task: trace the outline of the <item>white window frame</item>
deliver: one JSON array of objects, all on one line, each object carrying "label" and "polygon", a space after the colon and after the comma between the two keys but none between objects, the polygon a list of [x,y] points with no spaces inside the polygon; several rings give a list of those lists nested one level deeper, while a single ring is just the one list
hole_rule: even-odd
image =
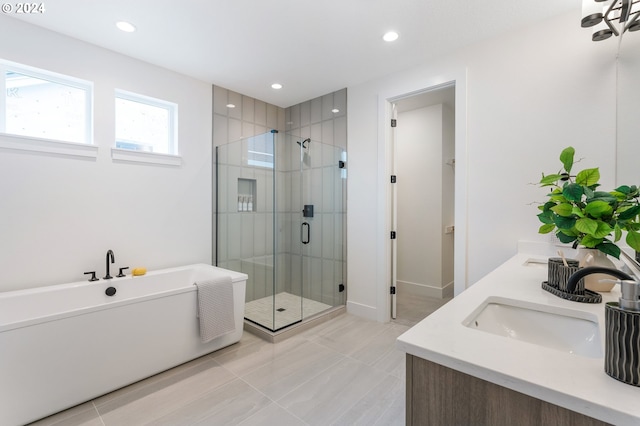
[{"label": "white window frame", "polygon": [[[32,151],[58,154],[69,156],[89,157],[96,158],[98,146],[94,145],[93,136],[93,82],[9,61],[0,59],[0,111],[4,111],[0,116],[0,148],[15,150]],[[6,74],[7,70],[39,79],[80,89],[85,92],[85,133],[83,142],[62,141],[38,137],[20,135],[6,132],[6,120],[4,112],[6,108]]]},{"label": "white window frame", "polygon": [[[182,164],[182,159],[179,153],[178,134],[178,104],[171,102],[119,89],[115,89],[114,110],[115,112],[115,101],[117,98],[126,100],[164,109],[168,111],[169,115],[168,135],[169,153],[159,153],[139,151],[115,147],[116,139],[112,148],[112,158],[119,161],[147,163],[178,166]],[[114,121],[114,130],[117,125]]]}]

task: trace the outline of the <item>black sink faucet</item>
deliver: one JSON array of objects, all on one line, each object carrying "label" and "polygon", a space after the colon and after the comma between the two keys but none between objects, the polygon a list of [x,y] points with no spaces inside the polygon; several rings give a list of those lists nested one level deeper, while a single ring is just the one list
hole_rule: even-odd
[{"label": "black sink faucet", "polygon": [[102,278],[105,279],[111,279],[114,277],[110,276],[110,264],[109,259],[114,264],[115,260],[114,254],[112,250],[108,250],[106,254],[106,276]]},{"label": "black sink faucet", "polygon": [[634,281],[634,279],[630,276],[624,272],[617,269],[602,267],[595,266],[593,267],[587,267],[580,269],[576,272],[572,274],[569,278],[567,282],[567,292],[571,293],[574,291],[577,284],[579,280],[587,275],[595,273],[601,273],[611,275],[621,280],[627,280]]}]

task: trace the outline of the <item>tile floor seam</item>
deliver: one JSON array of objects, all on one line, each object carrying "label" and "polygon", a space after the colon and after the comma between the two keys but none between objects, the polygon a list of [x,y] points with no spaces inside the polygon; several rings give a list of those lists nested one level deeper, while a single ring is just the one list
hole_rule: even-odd
[{"label": "tile floor seam", "polygon": [[[273,360],[265,360],[267,361],[263,361],[263,363],[250,368],[248,371],[241,373],[244,374],[248,374],[255,370],[264,366],[268,365]],[[216,352],[212,352],[214,353],[209,354],[217,363],[224,367],[225,367],[226,370],[239,377],[242,377],[237,373],[236,373],[230,369],[226,368],[223,364],[219,362],[213,354]],[[277,343],[270,343],[265,341],[261,343],[267,344],[273,346],[273,345],[277,345]],[[252,343],[252,345],[257,344],[259,343]],[[241,348],[237,348],[236,351],[240,349]],[[231,351],[227,353],[233,352],[234,351]],[[228,354],[226,353],[224,355]]]},{"label": "tile floor seam", "polygon": [[267,398],[272,402],[277,402],[274,400],[265,393],[248,382],[241,377],[238,377],[238,380],[240,380],[248,386],[253,389],[259,393],[263,395]]},{"label": "tile floor seam", "polygon": [[[272,399],[267,395],[249,383],[240,378],[243,382],[256,391],[263,395],[267,398],[274,404],[282,409],[290,415],[296,419],[300,421],[306,425],[311,425],[296,415],[285,407],[280,404],[275,400]],[[242,424],[248,422],[252,418],[258,415],[261,410],[267,409],[268,405],[259,410],[255,413],[238,424],[237,426],[242,426]]]},{"label": "tile floor seam", "polygon": [[355,353],[349,354],[345,354],[348,358],[361,362],[371,367],[389,374],[388,372],[380,368],[374,366],[377,364],[377,363],[390,353],[397,350],[394,345],[385,351],[381,354],[374,360],[371,361],[371,363],[363,361],[355,357]]},{"label": "tile floor seam", "polygon": [[[123,397],[127,393],[121,394],[122,390],[131,388],[144,383],[142,387],[136,389],[132,392],[141,391],[147,386],[153,386],[168,381],[172,383],[163,385],[163,389],[173,383],[172,381],[177,375],[185,373],[191,369],[198,368],[198,366],[207,361],[201,361],[208,355],[203,355],[174,367],[161,371],[148,377],[134,382],[126,386],[119,388],[97,397],[92,400],[98,412],[119,398]],[[120,395],[114,398],[108,398],[101,403],[95,402],[104,399],[108,396],[116,393]],[[187,364],[194,364],[188,367]],[[218,361],[212,360],[214,361],[219,365]]]},{"label": "tile floor seam", "polygon": [[[391,376],[388,373],[380,371],[384,373],[379,380],[372,384],[370,389],[362,395],[362,397],[357,400],[349,406],[344,408],[342,411],[337,414],[335,419],[329,424],[333,425],[338,421],[353,408],[364,399],[378,386],[387,379],[387,376]],[[349,358],[356,362],[363,365],[363,366],[373,368],[365,363],[357,359]],[[338,395],[344,393],[347,389],[343,389],[338,391]]]},{"label": "tile floor seam", "polygon": [[103,426],[107,426],[106,425],[100,413],[97,408],[96,404],[95,403],[95,399],[90,401],[95,411],[98,418]]},{"label": "tile floor seam", "polygon": [[[342,413],[341,414],[336,420],[331,423],[331,426],[336,425],[339,420],[353,408],[357,406],[361,401],[365,400],[370,393],[374,392],[375,388],[376,387],[372,387],[369,391],[364,394],[360,399],[355,402]],[[390,406],[386,408],[385,408],[383,412],[380,414],[379,419],[384,417],[384,414],[388,412],[392,407]],[[378,424],[378,420],[375,420],[377,421],[370,426],[374,426]],[[383,378],[379,384],[383,382],[386,378]]]},{"label": "tile floor seam", "polygon": [[348,357],[345,354],[337,353],[338,356],[335,361],[327,366],[323,369],[319,371],[311,377],[306,380],[298,385],[282,396],[278,400],[274,401],[277,402],[285,398],[289,395],[296,390],[300,388],[330,369]]},{"label": "tile floor seam", "polygon": [[274,405],[275,404],[286,412],[295,418],[299,420],[306,425],[310,426],[310,423],[306,422],[306,421],[298,416],[294,413],[289,410],[280,404],[276,401],[274,401]]},{"label": "tile floor seam", "polygon": [[[340,354],[345,356],[349,356],[352,354],[348,353],[342,352],[329,345],[322,342],[322,340],[318,339],[314,339],[310,341],[321,346],[339,353]],[[366,342],[367,343],[373,339],[371,338],[365,342],[361,342],[362,346],[366,346]],[[330,340],[328,339],[327,339],[325,340]]]},{"label": "tile floor seam", "polygon": [[[275,400],[270,397],[259,389],[254,386],[250,383],[245,380],[241,377],[238,378],[251,388],[267,398],[270,402],[276,405],[281,408],[290,415],[299,420],[306,425],[310,425],[308,423],[280,404]],[[240,426],[244,423],[249,421],[252,417],[257,416],[259,412],[267,408],[268,406],[263,407],[251,416],[245,419],[236,426]]]},{"label": "tile floor seam", "polygon": [[[216,362],[217,365],[222,368],[233,376],[235,377],[233,378],[239,379],[241,378],[238,374],[225,367],[224,365],[219,362],[214,358],[211,355],[216,352],[212,352],[212,353],[206,355],[211,359]],[[225,383],[225,384],[230,382],[234,379],[232,379]]]},{"label": "tile floor seam", "polygon": [[[196,398],[186,401],[180,406],[164,414],[160,417],[151,420],[144,423],[146,425],[153,425],[167,417],[169,417],[177,412],[183,410],[190,405],[206,399],[211,393],[215,392],[224,386],[232,384],[233,382],[237,380],[247,385],[271,402],[275,402],[273,400],[263,393],[246,382],[241,377],[236,377],[221,385],[209,389],[201,394]],[[214,413],[211,415],[205,416],[197,420],[193,424],[200,424],[218,413]],[[259,412],[266,407],[266,406],[258,410]]]},{"label": "tile floor seam", "polygon": [[[390,411],[394,405],[390,404],[379,416],[379,417],[372,426],[375,426],[379,424],[380,419],[384,418],[386,413]],[[390,374],[386,375],[389,376],[393,379],[402,380]],[[374,389],[371,389],[361,400],[365,398],[369,393],[373,392]],[[405,399],[406,401],[406,397],[405,395]]]},{"label": "tile floor seam", "polygon": [[[251,367],[247,370],[239,374],[234,372],[234,374],[241,378],[251,374],[262,368],[267,366],[274,361],[275,358],[279,356],[284,355],[284,353],[277,353],[279,354],[274,354],[271,358],[258,365]],[[266,342],[267,345],[280,345],[286,342],[290,343],[297,340],[302,340],[301,344],[305,342],[311,344],[315,344],[324,348],[328,349],[341,355],[343,355],[334,349],[325,347],[324,345],[321,345],[306,338],[300,338],[296,336],[285,341],[278,343],[270,343]]]},{"label": "tile floor seam", "polygon": [[[183,407],[201,399],[210,393],[233,382],[235,380],[241,379],[236,374],[226,369],[216,361],[214,360],[216,366],[222,368],[230,374],[229,380],[216,381],[214,385],[210,387],[208,386],[199,393],[189,393],[189,399],[182,402],[182,405],[178,406],[157,418],[152,420],[151,423],[152,423],[174,412],[179,410]],[[198,371],[198,374],[191,375],[167,386],[163,387],[160,389],[135,400],[136,402],[150,398],[174,385],[186,380],[192,379],[199,374],[206,372],[208,370]],[[114,411],[124,407],[120,406],[114,410],[109,410],[101,413],[99,407],[94,405],[103,425],[107,426],[106,422],[103,419],[103,415],[105,416]],[[109,403],[99,406],[103,409]],[[172,374],[167,377],[175,376]],[[124,405],[130,405],[128,403]]]}]

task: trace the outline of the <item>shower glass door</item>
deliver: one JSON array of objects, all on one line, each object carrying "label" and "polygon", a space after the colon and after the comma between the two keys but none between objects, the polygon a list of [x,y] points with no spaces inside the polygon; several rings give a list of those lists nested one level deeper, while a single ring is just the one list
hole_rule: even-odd
[{"label": "shower glass door", "polygon": [[297,255],[301,257],[302,318],[306,319],[345,303],[344,225],[346,220],[345,216],[346,154],[341,148],[314,140],[298,138],[295,144],[299,152],[300,188],[295,197],[300,200],[297,213],[300,243],[295,246]]},{"label": "shower glass door", "polygon": [[277,331],[302,321],[301,268],[301,257],[296,254],[299,243],[299,232],[297,228],[298,221],[295,212],[299,196],[300,185],[299,154],[298,145],[286,135],[278,133],[276,137],[275,150],[275,209],[274,224],[275,280],[273,320],[273,331]]}]

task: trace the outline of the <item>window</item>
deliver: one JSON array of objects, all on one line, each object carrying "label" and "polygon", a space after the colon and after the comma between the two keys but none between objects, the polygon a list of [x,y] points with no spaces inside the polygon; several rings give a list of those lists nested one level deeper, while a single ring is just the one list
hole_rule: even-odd
[{"label": "window", "polygon": [[169,102],[118,90],[116,94],[116,143],[115,148],[153,153],[178,155],[176,130],[177,114],[177,105]]},{"label": "window", "polygon": [[92,144],[92,83],[74,78],[6,61],[0,61],[0,90],[0,111],[0,132],[7,134],[47,140],[88,144]]}]

